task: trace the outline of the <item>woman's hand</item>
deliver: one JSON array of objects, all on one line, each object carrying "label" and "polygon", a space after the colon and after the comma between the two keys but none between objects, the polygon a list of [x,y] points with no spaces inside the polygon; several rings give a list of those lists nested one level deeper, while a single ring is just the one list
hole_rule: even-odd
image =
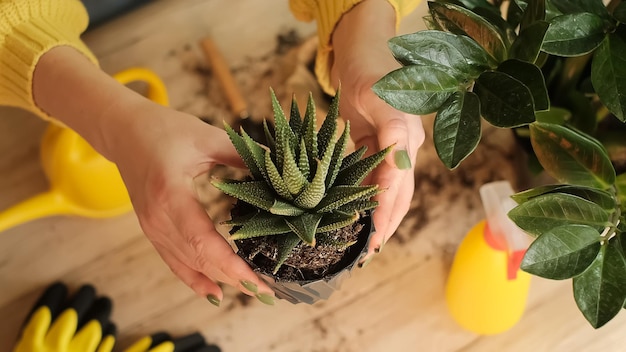
[{"label": "woman's hand", "polygon": [[207,298],[217,306],[224,296],[218,282],[226,283],[269,304],[273,304],[273,292],[257,276],[243,260],[236,255],[228,243],[216,230],[213,223],[200,203],[194,185],[194,178],[207,173],[216,163],[241,167],[242,163],[224,131],[204,123],[197,118],[156,104],[126,88],[98,69],[77,51],[69,47],[57,47],[45,54],[37,65],[34,76],[34,97],[38,106],[76,131],[104,156],[117,164],[132,201],[134,208],[145,234],[174,273],[198,294]]},{"label": "woman's hand", "polygon": [[409,209],[414,189],[414,162],[418,150],[424,139],[424,133],[420,117],[404,113],[394,109],[376,96],[372,89],[373,84],[386,74],[399,67],[387,46],[387,40],[395,35],[395,12],[386,0],[364,0],[345,14],[339,22],[332,36],[334,57],[331,73],[331,78],[335,87],[341,85],[341,95],[340,111],[343,118],[350,120],[352,138],[356,146],[367,145],[371,154],[394,143],[394,149],[366,182],[372,184],[377,184],[385,191],[376,197],[380,204],[374,213],[374,223],[377,231],[370,242],[368,256],[378,251],[396,230]]}]

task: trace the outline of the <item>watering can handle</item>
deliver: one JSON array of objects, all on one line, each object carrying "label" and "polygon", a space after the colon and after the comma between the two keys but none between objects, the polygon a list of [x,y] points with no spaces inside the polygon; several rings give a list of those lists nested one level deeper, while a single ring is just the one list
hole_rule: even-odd
[{"label": "watering can handle", "polygon": [[54,190],[38,194],[0,213],[0,233],[8,229],[23,223],[36,219],[48,216],[66,214],[71,212],[71,207],[65,199],[63,195]]},{"label": "watering can handle", "polygon": [[163,106],[168,106],[169,102],[167,92],[165,85],[158,75],[156,75],[153,71],[143,68],[130,68],[119,72],[112,76],[123,85],[136,81],[141,81],[148,84],[147,98]]}]

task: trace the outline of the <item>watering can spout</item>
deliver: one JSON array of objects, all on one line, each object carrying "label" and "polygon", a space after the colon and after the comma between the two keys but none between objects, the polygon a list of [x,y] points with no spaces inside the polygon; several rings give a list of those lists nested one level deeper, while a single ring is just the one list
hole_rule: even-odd
[{"label": "watering can spout", "polygon": [[62,195],[52,190],[36,195],[0,213],[0,233],[8,229],[35,219],[48,216],[68,214],[71,210],[68,204],[64,199]]}]

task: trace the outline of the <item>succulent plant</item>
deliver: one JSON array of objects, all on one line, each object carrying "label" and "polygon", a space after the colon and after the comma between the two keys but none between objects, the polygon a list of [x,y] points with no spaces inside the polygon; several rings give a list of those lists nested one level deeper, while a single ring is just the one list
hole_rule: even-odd
[{"label": "succulent plant", "polygon": [[[252,213],[234,217],[222,223],[234,227],[230,240],[244,240],[261,236],[278,236],[279,246],[274,274],[276,274],[294,248],[303,242],[314,247],[317,241],[324,241],[328,233],[352,224],[357,221],[364,211],[375,208],[379,203],[370,199],[380,191],[378,185],[360,185],[366,176],[382,161],[392,145],[363,159],[367,147],[362,147],[344,156],[349,139],[350,125],[348,120],[341,135],[337,138],[340,93],[333,99],[326,117],[318,132],[316,120],[315,104],[310,94],[304,117],[301,117],[295,96],[292,100],[290,115],[288,120],[272,89],[271,94],[275,122],[272,128],[264,121],[266,145],[256,142],[241,128],[241,134],[236,132],[225,122],[225,128],[234,146],[251,173],[247,180],[212,179],[212,184],[221,191],[255,208]],[[337,243],[336,246],[347,247],[353,243]]]}]

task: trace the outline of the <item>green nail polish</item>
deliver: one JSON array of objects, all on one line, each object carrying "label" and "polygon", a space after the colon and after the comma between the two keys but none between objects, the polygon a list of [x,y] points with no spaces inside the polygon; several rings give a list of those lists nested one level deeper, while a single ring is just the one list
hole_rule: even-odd
[{"label": "green nail polish", "polygon": [[255,295],[258,300],[265,304],[274,306],[273,305],[275,304],[275,300],[274,297],[268,294],[262,293],[258,293]]},{"label": "green nail polish", "polygon": [[218,297],[212,294],[210,294],[206,296],[207,300],[212,304],[217,307],[219,307],[221,302],[220,299],[216,298]]},{"label": "green nail polish", "polygon": [[394,154],[394,159],[395,163],[398,168],[403,170],[412,168],[411,167],[411,161],[406,150],[397,150]]},{"label": "green nail polish", "polygon": [[240,282],[243,287],[249,291],[256,293],[258,292],[258,288],[257,285],[249,281],[244,280],[240,281]]}]

